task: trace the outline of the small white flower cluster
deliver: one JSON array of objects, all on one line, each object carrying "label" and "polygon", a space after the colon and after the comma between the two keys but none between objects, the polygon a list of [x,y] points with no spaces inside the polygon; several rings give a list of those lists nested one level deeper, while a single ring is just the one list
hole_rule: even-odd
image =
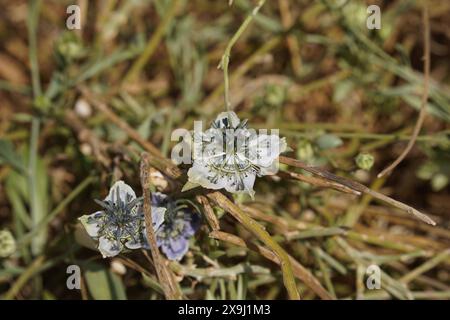
[{"label": "small white flower cluster", "polygon": [[[107,197],[102,201],[96,201],[103,209],[92,214],[83,216],[79,219],[89,235],[98,242],[98,248],[104,258],[115,256],[122,252],[135,249],[149,249],[141,197],[137,198],[133,189],[122,181],[118,181],[111,188]],[[172,201],[165,195],[157,192],[152,194],[152,221],[158,245],[170,260],[180,260],[187,252],[189,248],[189,238],[193,236],[198,226],[199,219],[195,213],[183,206],[178,206],[176,201]]]},{"label": "small white flower cluster", "polygon": [[[275,174],[277,170],[277,159],[280,153],[285,151],[287,147],[284,138],[280,139],[277,134],[256,133],[253,129],[247,128],[247,121],[240,121],[235,112],[224,112],[219,115],[208,130],[203,133],[194,133],[194,141],[201,141],[196,146],[193,165],[188,172],[189,182],[210,189],[224,189],[232,193],[248,193],[252,198],[254,194],[253,187],[256,177]],[[102,201],[97,201],[103,210],[79,218],[89,235],[98,241],[98,249],[104,257],[113,257],[124,251],[141,248],[148,249],[149,245],[146,236],[146,230],[141,198],[137,198],[133,189],[122,181],[118,181],[112,186],[107,197]],[[158,245],[170,260],[179,260],[187,253],[189,246],[189,240],[194,234],[198,227],[199,221],[198,216],[190,210],[183,204],[183,200],[173,200],[161,193],[152,193],[152,214],[153,226]]]}]

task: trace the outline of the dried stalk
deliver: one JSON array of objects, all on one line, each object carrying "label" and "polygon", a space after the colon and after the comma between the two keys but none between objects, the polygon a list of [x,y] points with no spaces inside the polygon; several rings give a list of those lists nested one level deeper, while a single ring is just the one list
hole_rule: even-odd
[{"label": "dried stalk", "polygon": [[213,231],[218,231],[220,230],[220,226],[219,221],[214,212],[208,200],[205,196],[201,195],[197,195],[196,198],[198,202],[202,205],[204,209],[204,213],[209,225]]},{"label": "dried stalk", "polygon": [[106,168],[110,167],[111,161],[106,153],[107,145],[100,140],[90,129],[86,127],[84,122],[77,116],[75,112],[71,110],[67,110],[65,115],[64,122],[74,131],[75,131],[79,140],[80,141],[89,145],[95,158],[99,162]]},{"label": "dried stalk", "polygon": [[278,158],[280,162],[294,167],[300,168],[304,170],[312,173],[325,179],[342,185],[346,187],[357,191],[364,194],[367,194],[373,197],[389,204],[395,207],[403,210],[415,216],[422,221],[427,223],[431,225],[437,225],[431,218],[417,210],[403,203],[398,201],[378,192],[371,189],[362,184],[352,180],[342,177],[333,174],[320,168],[311,166],[304,163],[298,160],[282,156]]},{"label": "dried stalk", "polygon": [[147,238],[150,245],[150,249],[158,278],[166,299],[171,300],[180,300],[184,298],[172,272],[168,267],[167,263],[160,253],[157,245],[156,238],[153,228],[151,210],[151,195],[149,183],[149,170],[150,166],[147,153],[143,153],[141,162],[140,175],[141,183],[143,191],[143,207],[145,218],[145,223],[147,234]]},{"label": "dried stalk", "polygon": [[446,249],[421,265],[416,268],[412,270],[401,278],[400,277],[400,281],[404,283],[408,283],[415,279],[422,274],[429,270],[433,268],[440,263],[447,259],[450,255],[450,249]]},{"label": "dried stalk", "polygon": [[351,194],[356,195],[361,195],[361,192],[357,191],[339,183],[334,182],[323,179],[310,176],[306,176],[298,173],[285,171],[280,171],[277,175],[282,178],[293,179],[301,181],[313,185],[320,187],[325,187],[334,189],[342,192]]},{"label": "dried stalk", "polygon": [[252,218],[270,223],[285,231],[289,231],[291,229],[295,229],[304,230],[309,228],[309,224],[302,221],[292,219],[292,221],[288,221],[282,217],[275,215],[270,215],[263,212],[257,208],[253,207],[254,206],[239,205],[241,209],[252,217]]}]

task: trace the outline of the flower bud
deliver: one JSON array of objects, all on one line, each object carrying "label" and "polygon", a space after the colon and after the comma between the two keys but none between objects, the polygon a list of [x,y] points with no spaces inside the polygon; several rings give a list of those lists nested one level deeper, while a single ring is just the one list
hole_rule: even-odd
[{"label": "flower bud", "polygon": [[367,153],[360,153],[355,159],[355,161],[357,165],[360,169],[367,170],[367,171],[371,169],[374,163],[374,158],[371,154]]},{"label": "flower bud", "polygon": [[6,230],[1,230],[0,233],[0,257],[4,257],[2,258],[8,257],[13,254],[16,250],[16,243],[14,238],[10,231]]}]

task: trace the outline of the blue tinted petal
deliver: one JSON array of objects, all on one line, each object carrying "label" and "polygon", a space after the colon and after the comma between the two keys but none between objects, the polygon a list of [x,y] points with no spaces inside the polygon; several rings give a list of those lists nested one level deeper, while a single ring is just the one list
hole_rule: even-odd
[{"label": "blue tinted petal", "polygon": [[229,112],[223,112],[219,114],[216,118],[214,122],[217,127],[220,128],[235,128],[239,125],[240,121],[238,117],[235,112],[231,111]]},{"label": "blue tinted petal", "polygon": [[116,203],[119,202],[117,198],[117,194],[122,202],[129,202],[129,200],[134,200],[136,197],[136,195],[132,188],[128,185],[122,181],[121,180],[116,182],[115,182],[113,186],[111,187],[108,195],[105,199],[105,201],[108,201],[112,203]]},{"label": "blue tinted petal", "polygon": [[154,192],[151,194],[152,200],[152,208],[153,206],[157,207],[162,206],[163,203],[165,203],[168,197],[164,194],[159,192]]},{"label": "blue tinted petal", "polygon": [[155,231],[159,228],[164,221],[165,215],[165,213],[167,209],[163,207],[153,207],[152,205],[152,224]]},{"label": "blue tinted petal", "polygon": [[89,235],[91,237],[95,238],[99,237],[99,233],[100,229],[103,224],[102,218],[104,217],[105,213],[102,211],[98,211],[93,214],[89,215],[84,215],[81,217],[79,219],[85,229]]},{"label": "blue tinted petal", "polygon": [[142,239],[141,235],[137,235],[137,237],[133,239],[129,240],[125,243],[125,246],[129,249],[138,249],[144,247],[145,243],[143,237]]},{"label": "blue tinted petal", "polygon": [[182,235],[187,238],[193,236],[198,229],[200,225],[200,218],[198,214],[190,212],[186,212],[184,216],[185,227],[184,227]]},{"label": "blue tinted petal", "polygon": [[104,258],[109,257],[113,257],[119,254],[122,249],[122,246],[120,242],[116,240],[111,240],[105,237],[100,237],[99,239],[99,243],[98,248]]},{"label": "blue tinted petal", "polygon": [[189,243],[187,239],[183,237],[179,237],[177,238],[171,238],[163,242],[161,246],[162,250],[169,260],[174,260],[178,261],[182,259],[183,257],[187,252],[189,248]]}]

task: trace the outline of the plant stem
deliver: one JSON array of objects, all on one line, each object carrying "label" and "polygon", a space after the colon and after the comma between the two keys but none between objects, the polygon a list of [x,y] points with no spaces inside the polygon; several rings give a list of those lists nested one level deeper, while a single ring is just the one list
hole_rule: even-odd
[{"label": "plant stem", "polygon": [[147,45],[142,53],[139,57],[134,63],[124,78],[123,83],[126,83],[134,80],[141,70],[148,62],[155,52],[164,35],[167,31],[171,23],[175,16],[180,0],[172,0],[170,6],[166,11],[161,21]]},{"label": "plant stem", "polygon": [[[36,179],[38,145],[40,126],[40,120],[38,116],[33,116],[31,125],[31,129],[29,151],[28,174],[27,173],[30,204],[30,208],[33,225],[36,226],[42,218],[42,212],[40,212],[37,190]],[[41,0],[30,0],[28,4],[28,15],[27,22],[29,49],[29,57],[31,74],[33,97],[35,101],[40,95],[41,97],[42,91],[40,82],[39,67],[37,53],[37,33],[40,7],[41,5]],[[37,237],[33,239],[32,248],[33,253],[37,253],[41,244],[42,237]]]},{"label": "plant stem", "polygon": [[[233,71],[229,77],[229,81],[235,81],[241,77],[254,65],[259,61],[260,57],[276,48],[282,41],[282,36],[278,36],[272,38],[266,42],[246,59],[242,64]],[[224,83],[219,84],[210,95],[206,98],[202,104],[201,111],[208,115],[215,112],[216,101],[223,92],[224,90]]]},{"label": "plant stem", "polygon": [[165,296],[169,300],[179,300],[183,299],[183,296],[171,270],[169,269],[165,260],[161,255],[158,248],[152,222],[151,203],[151,196],[149,176],[150,163],[148,153],[143,153],[142,156],[140,172],[140,176],[143,193],[143,209],[145,217],[146,235],[150,245],[150,249],[157,275]]},{"label": "plant stem", "polygon": [[225,50],[220,63],[218,67],[223,69],[224,77],[224,94],[225,106],[228,113],[231,108],[231,104],[229,94],[229,83],[228,70],[231,52],[231,50],[234,45],[247,28],[259,11],[266,1],[267,0],[259,0],[258,4],[254,8],[252,11],[246,18],[229,42]]},{"label": "plant stem", "polygon": [[[32,119],[31,130],[29,153],[28,172],[28,184],[30,208],[33,228],[36,228],[41,220],[41,214],[39,206],[39,202],[37,190],[37,183],[36,179],[37,175],[37,161],[38,145],[40,125],[40,119],[34,116]],[[39,238],[41,237],[37,237],[32,239],[32,249],[33,253],[38,253],[40,244]]]},{"label": "plant stem", "polygon": [[403,160],[408,154],[414,145],[416,141],[425,118],[426,114],[426,107],[428,99],[429,92],[430,72],[430,31],[429,20],[428,7],[425,1],[423,5],[423,14],[424,36],[424,84],[423,91],[419,116],[415,125],[413,133],[409,141],[407,146],[396,160],[378,174],[378,178],[379,178],[391,173]]},{"label": "plant stem", "polygon": [[28,281],[40,268],[43,264],[45,260],[45,256],[38,256],[28,267],[20,276],[9,290],[4,296],[3,299],[6,300],[10,300],[14,298],[19,292],[21,289]]},{"label": "plant stem", "polygon": [[437,225],[434,221],[426,215],[415,209],[403,203],[371,189],[364,185],[355,181],[333,174],[320,168],[311,166],[298,160],[282,156],[279,156],[279,162],[289,165],[303,169],[309,172],[328,180],[338,183],[342,185],[373,197],[405,211],[415,216],[422,221],[432,225]]},{"label": "plant stem", "polygon": [[446,259],[450,254],[450,249],[448,249],[443,251],[421,265],[411,271],[405,275],[399,280],[404,283],[408,283],[416,278],[425,272],[433,268],[440,263]]},{"label": "plant stem", "polygon": [[37,33],[39,14],[41,4],[41,0],[30,0],[28,6],[28,17],[27,21],[29,49],[29,56],[31,73],[32,81],[32,86],[34,98],[36,98],[42,94],[40,80],[38,59],[37,56]]}]

